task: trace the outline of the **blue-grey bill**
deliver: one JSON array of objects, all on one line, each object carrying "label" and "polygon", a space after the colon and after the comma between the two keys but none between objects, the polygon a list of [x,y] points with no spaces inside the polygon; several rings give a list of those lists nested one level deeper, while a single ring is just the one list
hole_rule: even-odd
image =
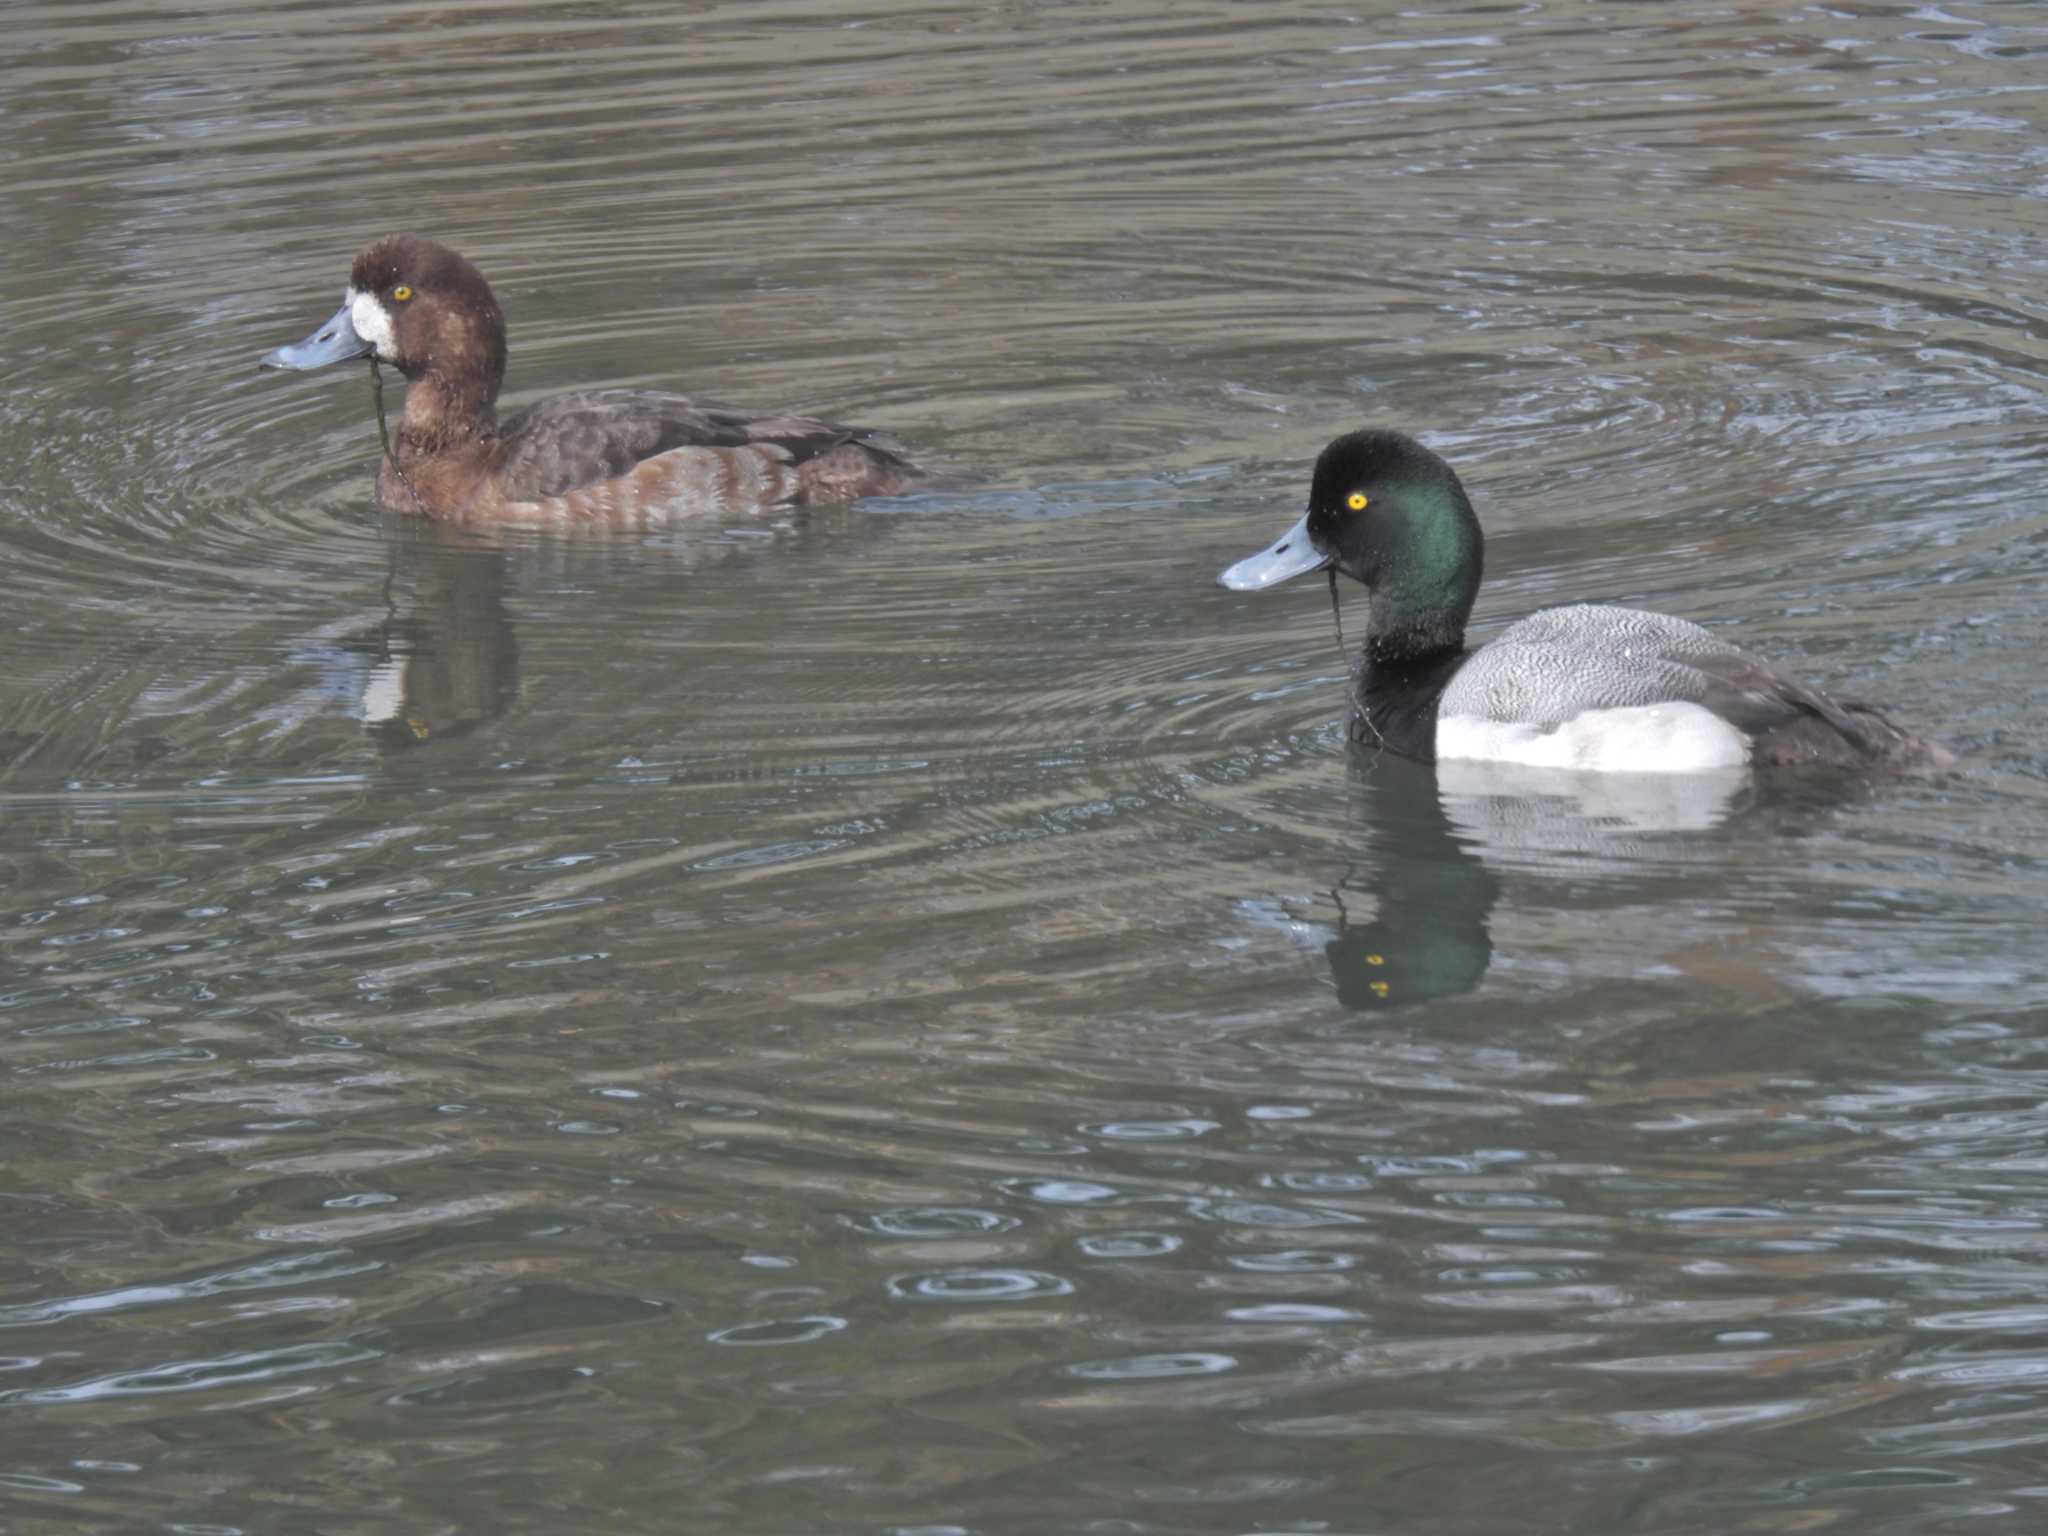
[{"label": "blue-grey bill", "polygon": [[1230,566],[1220,573],[1218,580],[1223,587],[1239,591],[1251,591],[1271,586],[1296,576],[1326,568],[1332,562],[1311,543],[1308,530],[1308,517],[1304,516],[1271,546]]},{"label": "blue-grey bill", "polygon": [[372,343],[357,333],[352,323],[350,306],[346,302],[330,319],[299,343],[280,347],[266,354],[259,362],[262,367],[297,370],[309,370],[371,353]]}]

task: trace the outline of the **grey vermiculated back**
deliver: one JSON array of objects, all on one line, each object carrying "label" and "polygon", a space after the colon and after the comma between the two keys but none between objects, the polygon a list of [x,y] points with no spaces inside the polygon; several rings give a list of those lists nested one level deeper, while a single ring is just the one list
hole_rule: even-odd
[{"label": "grey vermiculated back", "polygon": [[1704,699],[1714,687],[1715,678],[1688,663],[1696,659],[1740,656],[1740,650],[1697,624],[1648,611],[1613,606],[1580,604],[1544,610],[1517,623],[1475,653],[1457,672],[1439,703],[1439,716],[1466,715],[1493,721],[1529,723],[1548,729],[1582,711]]}]

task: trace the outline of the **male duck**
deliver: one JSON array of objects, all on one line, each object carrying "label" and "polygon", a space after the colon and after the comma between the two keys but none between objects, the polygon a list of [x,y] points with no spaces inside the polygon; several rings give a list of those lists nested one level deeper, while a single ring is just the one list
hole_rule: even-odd
[{"label": "male duck", "polygon": [[555,396],[499,421],[494,411],[508,355],[502,311],[479,270],[459,254],[422,237],[398,233],[378,240],[356,256],[341,308],[303,341],[266,354],[262,366],[305,371],[367,354],[396,367],[409,384],[393,450],[379,472],[379,498],[387,510],[474,521],[618,523],[632,525],[700,512],[733,513],[901,492],[919,478],[917,470],[873,432],[793,415],[752,413],[650,390],[599,390]]},{"label": "male duck", "polygon": [[1370,606],[1367,635],[1353,684],[1348,726],[1352,738],[1420,759],[1478,759],[1582,770],[1680,772],[1796,764],[1938,766],[1953,760],[1947,750],[1906,733],[1867,705],[1829,698],[1693,623],[1646,611],[1614,606],[1576,605],[1539,611],[1476,651],[1466,650],[1463,633],[1481,581],[1484,539],[1464,489],[1444,459],[1398,431],[1366,430],[1339,437],[1319,455],[1306,515],[1271,547],[1222,571],[1219,582],[1232,590],[1257,590],[1310,571],[1338,570],[1367,586]]}]

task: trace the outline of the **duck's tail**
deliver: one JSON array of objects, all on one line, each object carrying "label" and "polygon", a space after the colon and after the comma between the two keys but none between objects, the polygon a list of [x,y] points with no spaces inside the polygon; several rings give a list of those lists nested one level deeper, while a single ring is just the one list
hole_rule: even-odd
[{"label": "duck's tail", "polygon": [[1888,766],[1911,770],[1938,770],[1954,766],[1959,754],[1939,742],[1915,735],[1894,723],[1875,707],[1864,701],[1844,701],[1844,707],[1864,728],[1876,759]]},{"label": "duck's tail", "polygon": [[1823,765],[1842,767],[1878,767],[1906,771],[1933,771],[1948,768],[1957,762],[1957,754],[1941,743],[1917,736],[1894,723],[1877,708],[1863,701],[1829,699],[1830,714],[1809,714],[1760,738],[1758,760],[1784,766]]},{"label": "duck's tail", "polygon": [[895,443],[865,430],[853,429],[833,443],[801,461],[797,468],[805,503],[838,503],[869,496],[899,495],[922,484],[926,477]]}]

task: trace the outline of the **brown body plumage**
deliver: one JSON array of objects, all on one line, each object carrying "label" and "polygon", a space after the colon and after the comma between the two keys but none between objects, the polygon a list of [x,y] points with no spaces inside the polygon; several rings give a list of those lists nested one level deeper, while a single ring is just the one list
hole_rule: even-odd
[{"label": "brown body plumage", "polygon": [[367,352],[399,369],[408,382],[405,400],[379,480],[380,501],[389,510],[453,520],[640,525],[703,513],[739,513],[902,492],[921,478],[895,446],[871,431],[790,414],[749,412],[655,390],[601,390],[557,396],[498,420],[495,407],[508,356],[502,311],[480,271],[457,253],[419,236],[395,235],[376,241],[355,258],[344,308],[331,325],[354,326],[357,351],[334,347],[311,361],[288,359],[289,347],[271,355],[278,366],[305,367]]}]

